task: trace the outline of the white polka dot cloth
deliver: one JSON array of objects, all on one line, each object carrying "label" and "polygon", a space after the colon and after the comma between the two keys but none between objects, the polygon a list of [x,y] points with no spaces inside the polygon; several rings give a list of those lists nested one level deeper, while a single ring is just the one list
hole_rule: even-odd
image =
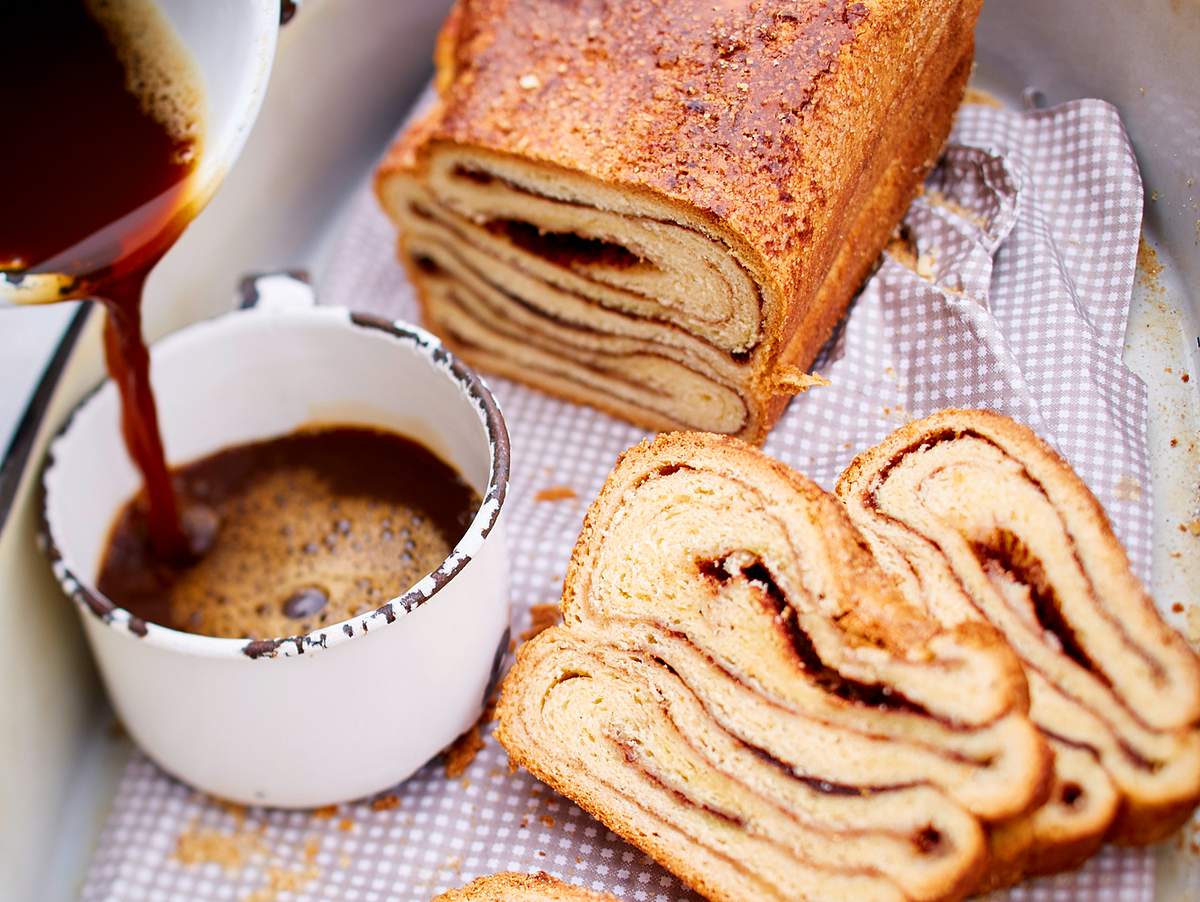
[{"label": "white polka dot cloth", "polygon": [[[1120,362],[1139,235],[1142,197],[1137,167],[1115,110],[1100,101],[1083,101],[1023,114],[978,106],[964,108],[945,158],[906,220],[916,247],[915,271],[887,257],[817,366],[833,383],[796,399],[769,439],[766,450],[828,487],[854,455],[908,419],[948,406],[994,408],[1029,424],[1063,453],[1101,499],[1143,579],[1149,575],[1151,528],[1144,387]],[[678,881],[571,804],[522,773],[509,774],[504,754],[489,735],[484,748],[460,780],[448,780],[436,762],[396,789],[389,809],[377,810],[367,803],[344,806],[333,816],[251,810],[244,820],[173,780],[139,755],[126,771],[83,889],[84,900],[425,900],[483,873],[541,869],[629,901],[662,902],[693,898]],[[560,582],[587,503],[598,490],[618,453],[645,435],[637,428],[502,379],[491,379],[514,441],[510,525],[515,633],[527,626],[529,604],[557,601]],[[394,258],[394,232],[365,189],[357,201],[322,289],[323,301],[407,319],[417,315],[411,293]],[[1138,902],[1154,898],[1153,857],[1150,852],[1107,849],[1076,873],[1030,883],[998,897],[1025,902]],[[249,853],[240,865],[180,862],[179,837],[186,832],[239,837]],[[537,490],[563,484],[575,490],[579,499],[535,501]]]}]

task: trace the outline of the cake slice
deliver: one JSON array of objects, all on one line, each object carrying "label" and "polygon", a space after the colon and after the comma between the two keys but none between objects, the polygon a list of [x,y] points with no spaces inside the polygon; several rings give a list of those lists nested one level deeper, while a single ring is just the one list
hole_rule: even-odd
[{"label": "cake slice", "polygon": [[791,395],[819,381],[805,373],[877,258],[946,140],[973,60],[973,31],[981,0],[779,0],[725,5],[702,0],[578,0],[458,0],[436,48],[438,101],[397,142],[378,169],[377,190],[383,207],[400,228],[399,254],[419,295],[425,323],[470,363],[656,429],[692,428],[762,440]]},{"label": "cake slice", "polygon": [[1026,715],[1026,686],[1016,658],[992,628],[979,622],[946,628],[904,600],[872,558],[835,498],[736,438],[683,433],[661,436],[625,452],[590,509],[564,579],[563,622],[525,644],[503,686],[497,734],[513,762],[526,768],[709,897],[724,899],[953,899],[972,891],[989,865],[983,823],[1017,818],[1044,800],[1049,773],[1049,751]]},{"label": "cake slice", "polygon": [[1097,500],[1063,460],[1027,428],[993,412],[948,410],[905,426],[853,461],[835,490],[886,571],[891,573],[907,600],[950,627],[987,621],[1001,631],[1024,664],[1031,695],[1030,715],[1048,740],[1055,755],[1054,787],[1044,806],[998,833],[1011,858],[998,882],[1075,866],[1106,839],[1129,844],[1151,843],[1173,832],[1189,817],[1200,797],[1200,663],[1182,639],[1164,623],[1134,574]]},{"label": "cake slice", "polygon": [[598,893],[566,883],[543,872],[534,874],[504,873],[481,877],[461,888],[449,891],[436,897],[432,902],[617,902],[616,898],[610,895]]}]

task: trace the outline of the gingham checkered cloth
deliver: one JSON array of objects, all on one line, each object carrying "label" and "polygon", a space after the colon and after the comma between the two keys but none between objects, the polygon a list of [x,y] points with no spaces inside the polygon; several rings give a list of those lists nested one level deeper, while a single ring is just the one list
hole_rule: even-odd
[{"label": "gingham checkered cloth", "polygon": [[[828,487],[854,455],[907,420],[947,406],[994,408],[1027,423],[1064,453],[1103,503],[1142,578],[1150,577],[1151,518],[1144,387],[1120,362],[1140,229],[1142,194],[1137,166],[1116,112],[1104,102],[1088,100],[1024,114],[977,106],[963,108],[943,162],[906,219],[919,255],[915,270],[886,257],[817,367],[833,384],[796,398],[766,445],[767,451]],[[628,900],[693,899],[673,877],[569,803],[523,773],[509,774],[503,752],[491,736],[461,780],[448,780],[435,762],[395,789],[396,807],[377,811],[368,803],[346,805],[331,819],[300,812],[250,811],[239,828],[236,815],[192,792],[137,755],[125,774],[83,889],[84,900],[273,899],[275,885],[280,900],[423,900],[486,872],[541,869]],[[508,502],[516,633],[527,625],[529,604],[556,602],[564,569],[587,503],[596,494],[619,452],[644,437],[642,431],[589,409],[556,400],[503,379],[490,379],[512,435],[514,469]],[[323,301],[404,319],[416,317],[413,295],[393,257],[394,232],[365,188],[352,213],[322,289]],[[1030,883],[1001,896],[1013,901],[1143,902],[1154,897],[1153,855],[1145,850],[1106,849],[1077,873]],[[182,863],[176,858],[179,836],[186,831],[261,832],[256,851],[241,867]],[[537,490],[562,484],[577,491],[577,500],[537,502]]]}]

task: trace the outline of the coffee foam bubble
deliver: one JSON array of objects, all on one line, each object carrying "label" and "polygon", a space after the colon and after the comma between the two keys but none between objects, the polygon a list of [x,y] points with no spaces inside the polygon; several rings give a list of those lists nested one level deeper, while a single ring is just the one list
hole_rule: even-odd
[{"label": "coffee foam bubble", "polygon": [[[447,558],[453,545],[428,516],[407,505],[357,494],[341,494],[324,475],[301,466],[260,475],[212,509],[220,525],[206,554],[179,577],[167,591],[172,623],[189,632],[220,637],[262,638],[301,634],[372,611],[418,582]],[[287,609],[293,597],[316,590],[326,597],[325,604],[296,616]]]},{"label": "coffee foam bubble", "polygon": [[190,162],[198,159],[204,135],[205,97],[198,68],[165,16],[151,0],[84,0],[87,10],[103,29],[126,73],[126,88],[139,99],[144,111],[162,125],[173,140],[180,145],[178,162]]}]

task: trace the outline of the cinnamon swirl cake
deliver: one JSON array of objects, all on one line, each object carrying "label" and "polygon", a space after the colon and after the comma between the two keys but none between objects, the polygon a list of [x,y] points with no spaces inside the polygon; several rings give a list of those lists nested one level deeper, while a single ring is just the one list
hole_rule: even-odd
[{"label": "cinnamon swirl cake", "polygon": [[1030,715],[1054,749],[1054,788],[1045,804],[1027,817],[1007,825],[998,836],[1011,857],[997,882],[1074,866],[1106,840],[1141,845],[1167,836],[1186,820],[1200,800],[1200,664],[1183,639],[1164,623],[1135,575],[1097,500],[1067,464],[1027,428],[993,412],[948,410],[905,426],[854,461],[838,483],[837,493],[884,568],[892,574],[911,605],[922,607],[948,627],[987,621],[1002,632],[1023,663],[1031,694]]},{"label": "cinnamon swirl cake", "polygon": [[739,900],[956,899],[975,889],[988,866],[985,824],[1017,818],[1044,802],[1049,784],[1050,752],[1027,716],[1026,686],[1018,661],[996,631],[980,621],[945,628],[903,598],[872,558],[838,501],[799,475],[733,437],[679,433],[643,443],[623,455],[588,514],[564,581],[563,622],[525,644],[503,686],[497,735],[513,761],[571,799],[710,898]]},{"label": "cinnamon swirl cake", "polygon": [[435,107],[398,139],[378,171],[377,190],[383,206],[400,227],[399,255],[418,291],[426,323],[470,363],[656,429],[704,429],[761,441],[792,395],[820,380],[805,373],[875,261],[946,140],[973,58],[973,30],[981,0],[766,0],[756,3],[714,3],[709,0],[577,0],[458,0],[438,40]]}]

